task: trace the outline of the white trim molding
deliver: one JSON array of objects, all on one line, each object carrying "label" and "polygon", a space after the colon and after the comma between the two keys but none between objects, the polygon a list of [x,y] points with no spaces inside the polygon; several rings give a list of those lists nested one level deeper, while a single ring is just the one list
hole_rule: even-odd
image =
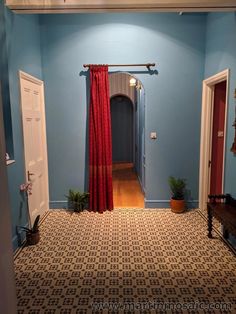
[{"label": "white trim molding", "polygon": [[236,5],[235,0],[158,0],[43,0],[5,0],[6,5],[11,9],[18,13],[75,13],[98,12],[155,12],[196,12],[225,11],[235,11]]},{"label": "white trim molding", "polygon": [[199,184],[199,208],[202,210],[206,209],[206,205],[209,192],[210,182],[210,172],[209,161],[211,158],[212,134],[213,105],[214,103],[214,91],[215,85],[221,82],[226,81],[226,99],[225,114],[224,147],[224,151],[222,183],[222,191],[224,191],[224,175],[225,157],[225,153],[227,122],[228,100],[229,77],[230,71],[227,69],[215,75],[208,78],[203,81],[202,102],[201,127],[201,133],[200,156],[200,161]]},{"label": "white trim molding", "polygon": [[37,78],[27,73],[20,70],[19,71],[19,75],[20,79],[24,79],[38,85],[42,86],[45,83],[41,80],[40,80]]}]

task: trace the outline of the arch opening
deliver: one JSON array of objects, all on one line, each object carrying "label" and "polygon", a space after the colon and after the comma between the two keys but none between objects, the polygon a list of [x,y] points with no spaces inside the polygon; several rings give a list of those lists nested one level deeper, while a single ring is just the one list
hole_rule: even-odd
[{"label": "arch opening", "polygon": [[[125,72],[109,73],[110,93],[112,132],[113,171],[113,191],[115,207],[144,207],[145,179],[145,123],[145,95],[143,85],[137,78],[130,74]],[[131,87],[131,78],[133,84]],[[119,189],[120,193],[115,190]]]}]

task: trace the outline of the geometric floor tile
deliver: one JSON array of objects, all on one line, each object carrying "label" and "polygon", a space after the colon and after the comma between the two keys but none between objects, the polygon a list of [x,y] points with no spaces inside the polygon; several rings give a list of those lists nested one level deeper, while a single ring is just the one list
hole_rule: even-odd
[{"label": "geometric floor tile", "polygon": [[15,269],[18,303],[18,313],[36,313],[61,314],[90,313],[236,313],[236,258],[215,232],[215,239],[207,239],[207,223],[196,210],[184,213],[180,215],[173,213],[169,210],[148,210],[117,209],[102,214],[90,212],[74,213],[66,211],[51,211],[40,227],[41,241],[35,246],[25,247],[20,251],[15,260]]}]

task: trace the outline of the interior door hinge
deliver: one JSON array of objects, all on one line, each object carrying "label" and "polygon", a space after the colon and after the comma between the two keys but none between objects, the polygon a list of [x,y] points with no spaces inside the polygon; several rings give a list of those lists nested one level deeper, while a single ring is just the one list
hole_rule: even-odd
[{"label": "interior door hinge", "polygon": [[211,160],[209,160],[208,162],[208,166],[210,169],[211,165]]},{"label": "interior door hinge", "polygon": [[30,171],[27,171],[27,177],[28,181],[31,181],[31,176],[35,175],[33,174],[35,173],[30,173]]}]

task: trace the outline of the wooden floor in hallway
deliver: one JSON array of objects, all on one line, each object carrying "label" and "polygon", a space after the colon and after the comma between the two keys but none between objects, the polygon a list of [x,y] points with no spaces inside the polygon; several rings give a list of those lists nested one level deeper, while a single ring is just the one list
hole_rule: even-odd
[{"label": "wooden floor in hallway", "polygon": [[121,207],[130,208],[128,207],[137,208],[144,208],[144,196],[137,176],[134,170],[132,163],[113,163],[113,191],[114,207],[116,208]]}]

